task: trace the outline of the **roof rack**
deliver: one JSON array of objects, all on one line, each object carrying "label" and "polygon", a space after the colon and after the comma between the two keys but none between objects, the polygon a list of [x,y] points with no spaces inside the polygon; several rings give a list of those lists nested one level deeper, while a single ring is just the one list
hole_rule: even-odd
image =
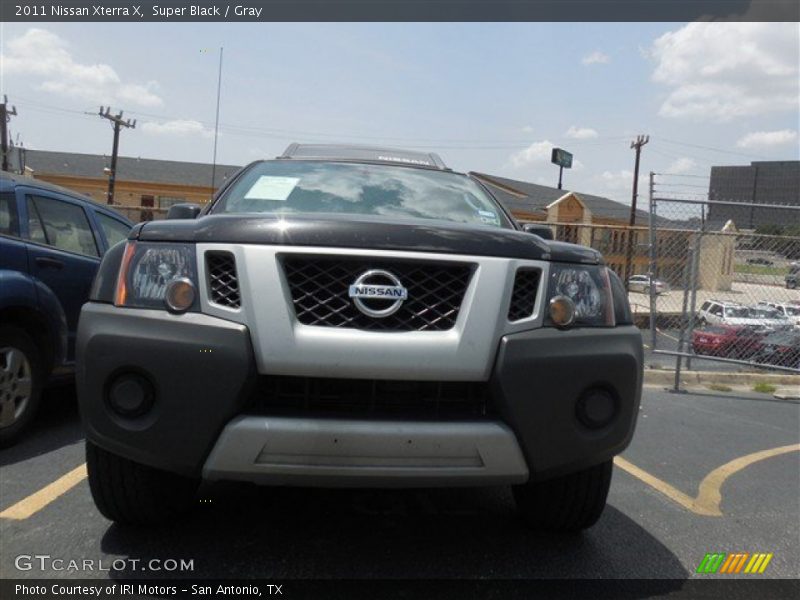
[{"label": "roof rack", "polygon": [[278,159],[317,159],[343,161],[384,163],[440,170],[450,170],[436,153],[427,153],[391,148],[349,145],[327,144],[307,144],[291,143]]}]

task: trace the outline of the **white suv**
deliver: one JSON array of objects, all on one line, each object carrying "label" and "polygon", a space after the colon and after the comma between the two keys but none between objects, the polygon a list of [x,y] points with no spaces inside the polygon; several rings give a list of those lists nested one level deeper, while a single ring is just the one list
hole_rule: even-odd
[{"label": "white suv", "polygon": [[795,328],[800,328],[800,305],[785,303],[765,301],[759,302],[759,306],[763,306],[770,307],[782,314],[792,323]]},{"label": "white suv", "polygon": [[719,324],[735,326],[748,326],[752,327],[757,326],[757,321],[753,319],[749,307],[737,303],[713,300],[703,302],[703,304],[698,312],[698,319],[701,324]]}]

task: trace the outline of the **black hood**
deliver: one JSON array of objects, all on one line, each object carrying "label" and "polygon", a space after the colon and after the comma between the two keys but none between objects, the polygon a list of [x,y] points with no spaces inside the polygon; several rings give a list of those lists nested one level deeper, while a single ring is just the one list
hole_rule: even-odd
[{"label": "black hood", "polygon": [[533,234],[494,227],[473,226],[439,221],[401,220],[387,221],[374,217],[319,215],[209,215],[193,220],[162,220],[141,224],[132,230],[130,238],[145,241],[256,244],[329,247],[427,252],[598,264],[602,261],[600,254],[591,248],[543,239]]}]

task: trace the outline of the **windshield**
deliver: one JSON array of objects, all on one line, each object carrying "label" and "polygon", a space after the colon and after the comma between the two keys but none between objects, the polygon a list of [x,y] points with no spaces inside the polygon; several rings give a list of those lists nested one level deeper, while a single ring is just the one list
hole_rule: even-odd
[{"label": "windshield", "polygon": [[800,316],[800,308],[797,308],[789,306],[785,306],[784,309],[787,315],[792,316]]},{"label": "windshield", "polygon": [[771,308],[752,308],[753,317],[757,318],[774,319],[780,319],[785,318],[783,314],[776,310]]},{"label": "windshield", "polygon": [[434,219],[497,227],[511,227],[499,208],[476,183],[466,176],[453,173],[395,166],[311,161],[284,161],[260,162],[248,170],[224,195],[213,209],[212,213],[267,213],[281,215],[304,213],[328,213],[383,216],[397,218]]}]

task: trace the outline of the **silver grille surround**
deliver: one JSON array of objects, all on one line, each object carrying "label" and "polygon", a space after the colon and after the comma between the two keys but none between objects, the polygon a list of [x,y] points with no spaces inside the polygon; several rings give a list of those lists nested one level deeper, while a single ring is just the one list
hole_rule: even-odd
[{"label": "silver grille surround", "polygon": [[[542,327],[543,285],[539,290],[533,312],[529,317],[510,323],[507,318],[516,269],[526,267],[541,269],[543,281],[548,275],[550,262],[509,258],[439,253],[329,247],[308,247],[252,244],[223,244],[197,243],[198,269],[201,282],[206,279],[204,253],[209,250],[230,251],[236,259],[242,303],[240,309],[233,309],[210,302],[207,292],[200,296],[201,312],[244,324],[249,329],[258,374],[345,378],[398,379],[410,378],[421,381],[489,381],[502,336]],[[346,256],[361,259],[448,262],[475,265],[455,325],[447,331],[370,331],[341,327],[321,327],[302,324],[295,316],[290,289],[281,266],[281,258],[289,255],[322,256]]]}]

